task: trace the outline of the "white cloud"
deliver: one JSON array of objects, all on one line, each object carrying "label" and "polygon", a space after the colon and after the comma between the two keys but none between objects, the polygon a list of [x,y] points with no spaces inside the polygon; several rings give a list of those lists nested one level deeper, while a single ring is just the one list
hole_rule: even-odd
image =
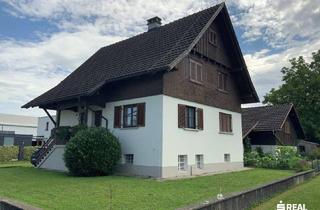
[{"label": "white cloud", "polygon": [[[59,31],[52,34],[40,34],[40,41],[34,42],[23,42],[12,39],[0,40],[0,112],[11,112],[15,110],[22,113],[27,111],[18,108],[23,104],[57,84],[70,72],[82,63],[99,48],[130,36],[137,34],[146,30],[146,19],[157,15],[163,19],[163,23],[167,23],[184,16],[200,10],[218,2],[212,0],[198,1],[188,0],[178,1],[170,0],[154,1],[132,0],[94,0],[90,1],[74,0],[50,0],[46,1],[38,0],[27,0],[23,1],[7,0],[9,13],[18,17],[33,20],[47,20],[59,27]],[[320,47],[320,29],[318,25],[320,18],[319,0],[292,1],[286,0],[277,1],[265,0],[228,0],[227,3],[230,8],[235,7],[240,13],[232,14],[232,19],[237,27],[241,27],[244,31],[243,38],[249,43],[254,40],[261,38],[267,43],[266,48],[256,53],[244,55],[254,82],[260,96],[264,95],[270,88],[279,85],[281,80],[280,69],[288,63],[288,59],[299,55],[308,55]],[[283,48],[280,52],[274,53],[273,48]],[[30,114],[41,114],[33,109]]]},{"label": "white cloud", "polygon": [[235,7],[240,12],[237,14],[233,14],[236,26],[242,27],[245,31],[242,36],[248,41],[253,41],[259,39],[264,40],[270,47],[283,48],[285,49],[290,48],[305,42],[305,40],[311,40],[318,39],[320,35],[320,29],[319,25],[320,19],[320,14],[319,10],[320,0],[283,0],[279,1],[269,0],[261,0],[257,1],[253,0],[230,0],[228,2],[231,7]]}]

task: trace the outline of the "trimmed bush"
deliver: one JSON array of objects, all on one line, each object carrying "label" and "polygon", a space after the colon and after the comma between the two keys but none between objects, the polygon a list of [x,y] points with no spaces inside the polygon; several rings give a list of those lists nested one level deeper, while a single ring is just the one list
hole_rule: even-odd
[{"label": "trimmed bush", "polygon": [[28,161],[30,161],[32,155],[38,147],[36,146],[26,146],[25,145],[24,150],[23,160]]},{"label": "trimmed bush", "polygon": [[12,160],[17,159],[18,155],[18,147],[16,146],[0,146],[0,162],[7,162]]},{"label": "trimmed bush", "polygon": [[84,129],[80,129],[69,141],[66,145],[64,157],[65,162],[67,167],[72,175],[77,176],[96,176],[107,175],[112,174],[115,166],[118,162],[121,156],[121,149],[120,144],[117,138],[111,133],[102,128],[88,128]]}]

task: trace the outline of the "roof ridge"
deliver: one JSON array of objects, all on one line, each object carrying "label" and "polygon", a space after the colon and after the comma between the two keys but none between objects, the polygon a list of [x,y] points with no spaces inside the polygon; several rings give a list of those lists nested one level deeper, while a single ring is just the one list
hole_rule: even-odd
[{"label": "roof ridge", "polygon": [[203,10],[198,11],[186,16],[180,18],[172,21],[161,26],[155,30],[149,31],[145,31],[141,33],[139,33],[133,36],[129,37],[126,39],[121,40],[116,42],[109,45],[104,46],[98,49],[102,49],[110,47],[123,42],[140,36],[151,32],[155,32],[160,29],[164,27],[166,27],[170,25],[179,21],[181,21],[192,16],[194,16],[198,14],[202,13],[209,10],[221,5],[225,3],[223,1],[222,3],[216,4],[207,8]]},{"label": "roof ridge", "polygon": [[[197,17],[189,27],[184,33],[181,37],[171,49],[160,59],[152,65],[149,69],[151,69],[156,65],[159,63],[169,55],[180,43],[189,32],[202,16],[202,15],[198,17]],[[215,7],[219,6],[223,3],[220,3],[208,8],[192,14],[188,16],[182,18],[172,22],[168,24],[166,25],[168,25],[177,21],[182,20],[191,16],[196,15],[202,13],[204,13],[209,10],[214,8]],[[213,13],[212,16],[214,15]]]}]

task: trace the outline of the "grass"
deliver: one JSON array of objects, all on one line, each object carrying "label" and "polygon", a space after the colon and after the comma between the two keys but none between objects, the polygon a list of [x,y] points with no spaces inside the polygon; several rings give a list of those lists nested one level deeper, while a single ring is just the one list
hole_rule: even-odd
[{"label": "grass", "polygon": [[314,210],[319,209],[320,203],[319,196],[320,198],[320,176],[318,176],[308,181],[307,182],[292,188],[289,190],[277,195],[277,196],[259,205],[255,208],[253,209],[258,210],[263,210],[276,209],[276,206],[282,199],[283,203],[298,204],[304,204],[306,205],[306,209],[310,210]]},{"label": "grass", "polygon": [[46,171],[34,168],[29,163],[16,163],[0,166],[0,196],[14,199],[20,201],[45,209],[173,209],[208,199],[216,196],[219,192],[220,185],[222,188],[222,193],[225,194],[246,189],[292,175],[293,171],[278,170],[258,169],[200,177],[188,179],[161,181],[131,177],[112,176],[106,177],[71,177],[64,173]]}]

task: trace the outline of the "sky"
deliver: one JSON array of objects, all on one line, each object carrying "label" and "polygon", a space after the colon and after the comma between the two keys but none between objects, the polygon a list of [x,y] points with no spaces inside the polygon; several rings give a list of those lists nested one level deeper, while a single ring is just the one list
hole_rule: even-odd
[{"label": "sky", "polygon": [[[161,0],[157,1],[135,0],[13,0],[0,0],[0,113],[6,113],[39,116],[45,116],[43,110],[37,108],[21,109],[21,106],[56,85],[61,81],[95,52],[102,47],[138,34],[147,30],[146,20],[155,16],[161,17],[163,25],[167,23],[222,2],[221,0]],[[281,83],[281,67],[289,66],[288,59],[302,55],[307,59],[311,58],[311,53],[320,49],[320,0],[227,0],[226,4],[230,14],[234,28],[250,74],[260,99],[272,88],[277,88]]]}]

